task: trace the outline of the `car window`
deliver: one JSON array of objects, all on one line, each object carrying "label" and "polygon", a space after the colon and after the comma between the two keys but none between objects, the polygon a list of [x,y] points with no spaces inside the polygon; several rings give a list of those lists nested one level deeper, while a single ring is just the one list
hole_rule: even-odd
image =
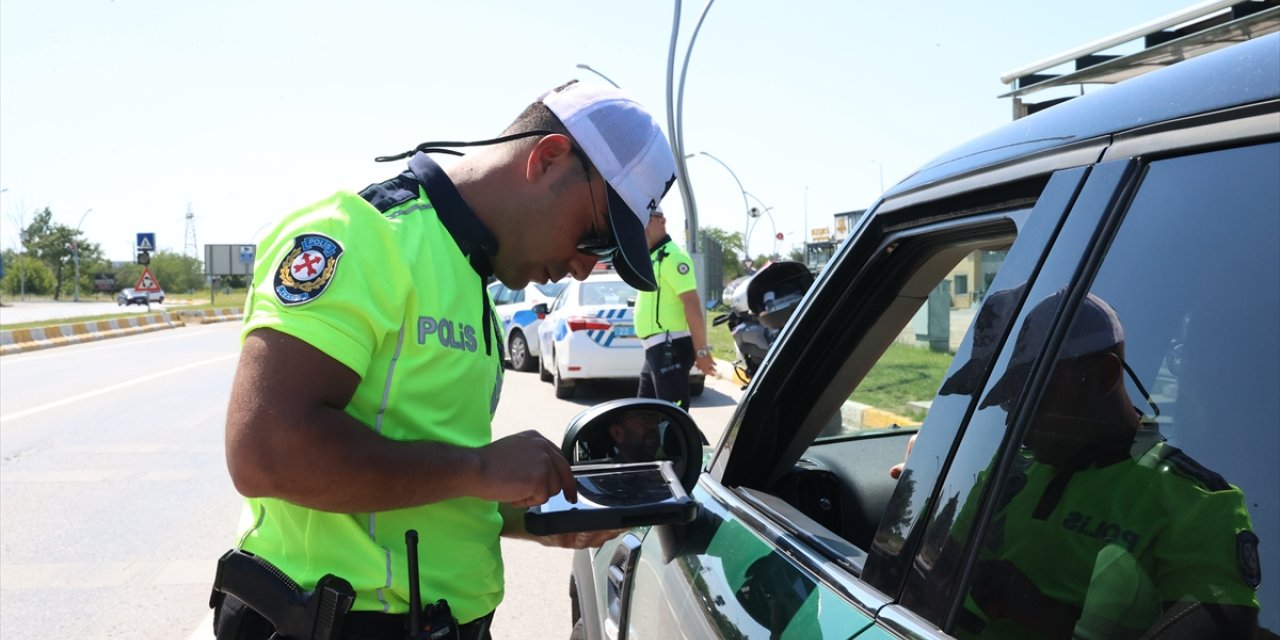
[{"label": "car window", "polygon": [[580,287],[580,305],[626,304],[629,299],[634,299],[637,294],[636,289],[621,281],[600,281],[594,282],[586,281]]},{"label": "car window", "polygon": [[[968,327],[972,325],[1008,252],[1006,241],[999,241],[991,247],[967,251],[929,292],[924,302],[856,387],[838,416],[820,435],[819,439],[854,435],[888,429],[914,429],[922,423],[963,338]],[[969,281],[977,283],[977,288],[968,288]],[[965,284],[962,292],[957,283]]]},{"label": "car window", "polygon": [[563,307],[567,302],[571,294],[574,289],[571,287],[567,287],[559,293],[554,301],[548,309],[553,312]]},{"label": "car window", "polygon": [[533,285],[542,295],[548,298],[554,298],[564,289],[567,284],[565,281],[556,281],[543,284],[535,283]]},{"label": "car window", "polygon": [[[1259,620],[1264,630],[1280,631],[1276,587],[1262,583],[1262,568],[1276,567],[1280,536],[1280,474],[1274,458],[1279,450],[1280,328],[1280,267],[1275,254],[1280,242],[1280,145],[1272,144],[1152,162],[1088,293],[1077,301],[1034,408],[1029,408],[1012,466],[994,494],[1000,497],[983,537],[956,627],[988,638],[1038,631],[1053,636],[1141,635],[1180,603],[1196,603],[1215,620]],[[953,532],[968,536],[977,511],[968,503],[959,506]],[[1054,307],[1072,302],[1067,294],[1043,301]],[[1034,309],[1023,326],[1035,329]]]},{"label": "car window", "polygon": [[524,302],[526,298],[526,291],[523,289],[520,290],[512,291],[511,302],[516,303]]}]

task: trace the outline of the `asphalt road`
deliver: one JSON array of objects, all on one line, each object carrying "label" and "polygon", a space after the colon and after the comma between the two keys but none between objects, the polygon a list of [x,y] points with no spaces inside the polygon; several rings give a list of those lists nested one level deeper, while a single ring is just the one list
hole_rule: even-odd
[{"label": "asphalt road", "polygon": [[[233,544],[242,502],[227,477],[222,443],[225,408],[238,350],[238,322],[203,325],[0,357],[0,638],[210,638],[207,602],[215,559]],[[571,552],[522,541],[503,541],[508,593],[494,624],[495,638],[564,639],[571,629],[567,588]],[[572,416],[597,402],[633,394],[631,385],[584,387],[575,401],[556,400],[550,385],[539,381],[536,373],[508,372],[494,427],[495,438],[534,427],[557,443]],[[730,418],[739,394],[735,384],[709,379],[706,394],[694,400],[692,415],[714,443]]]}]

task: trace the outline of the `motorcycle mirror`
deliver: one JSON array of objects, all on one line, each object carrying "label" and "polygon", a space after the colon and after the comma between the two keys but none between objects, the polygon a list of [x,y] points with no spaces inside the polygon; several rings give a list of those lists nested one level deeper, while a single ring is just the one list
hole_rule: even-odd
[{"label": "motorcycle mirror", "polygon": [[625,398],[599,404],[582,412],[569,422],[562,444],[562,453],[572,465],[585,464],[644,462],[667,460],[672,461],[675,472],[686,492],[691,492],[701,471],[703,447],[701,433],[688,413],[676,405],[665,401],[642,398]]}]

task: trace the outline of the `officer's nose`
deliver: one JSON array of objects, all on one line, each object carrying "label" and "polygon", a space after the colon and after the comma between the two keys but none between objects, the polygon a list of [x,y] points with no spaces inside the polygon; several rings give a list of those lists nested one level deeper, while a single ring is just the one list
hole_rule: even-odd
[{"label": "officer's nose", "polygon": [[586,279],[592,272],[599,259],[593,255],[579,253],[569,261],[568,265],[571,275],[577,280],[581,281]]}]

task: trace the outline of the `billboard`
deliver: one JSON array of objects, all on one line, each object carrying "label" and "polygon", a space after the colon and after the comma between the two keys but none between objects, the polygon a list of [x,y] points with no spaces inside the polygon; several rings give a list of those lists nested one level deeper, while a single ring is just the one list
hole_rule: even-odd
[{"label": "billboard", "polygon": [[252,244],[231,244],[227,245],[205,245],[205,276],[231,276],[235,275],[252,276],[256,250],[256,246]]}]

